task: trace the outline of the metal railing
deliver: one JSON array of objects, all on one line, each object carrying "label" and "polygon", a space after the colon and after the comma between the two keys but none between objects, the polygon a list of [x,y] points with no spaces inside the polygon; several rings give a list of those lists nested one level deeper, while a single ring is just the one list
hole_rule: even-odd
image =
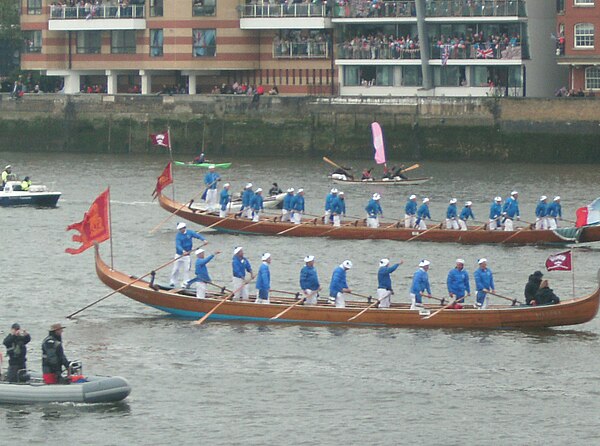
[{"label": "metal railing", "polygon": [[69,7],[64,5],[50,5],[50,19],[84,19],[88,20],[95,19],[118,19],[145,18],[145,5],[114,6],[108,5],[93,5],[88,7],[82,6]]},{"label": "metal railing", "polygon": [[430,56],[433,59],[476,59],[486,59],[519,60],[525,58],[526,54],[522,45],[475,43],[467,43],[465,44],[432,45]]},{"label": "metal railing", "polygon": [[273,43],[273,50],[272,52],[273,58],[329,58],[329,46],[327,42],[319,42],[309,41],[307,42],[287,42]]},{"label": "metal railing", "polygon": [[327,17],[327,7],[323,5],[308,3],[286,5],[256,4],[240,5],[240,18],[267,18],[271,17],[275,18],[288,17]]},{"label": "metal railing", "polygon": [[404,48],[397,46],[390,46],[389,44],[381,42],[381,43],[365,43],[358,45],[347,43],[338,44],[336,58],[341,59],[385,59],[389,60],[394,59],[421,59],[421,52],[419,48]]}]

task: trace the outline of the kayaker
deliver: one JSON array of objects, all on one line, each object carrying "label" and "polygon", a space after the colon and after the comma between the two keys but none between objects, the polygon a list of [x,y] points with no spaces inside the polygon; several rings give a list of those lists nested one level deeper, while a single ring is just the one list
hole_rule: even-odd
[{"label": "kayaker", "polygon": [[220,176],[215,170],[215,165],[211,164],[208,168],[209,170],[206,174],[204,178],[204,183],[207,189],[206,190],[205,202],[206,202],[210,211],[216,209],[217,199],[217,182],[221,180]]},{"label": "kayaker", "polygon": [[201,240],[207,244],[206,239],[196,231],[188,230],[185,222],[179,222],[177,225],[177,232],[175,240],[176,248],[175,258],[179,258],[174,262],[170,280],[170,286],[173,287],[180,284],[184,287],[186,282],[190,279],[191,260],[189,255],[191,252],[194,238]]},{"label": "kayaker", "polygon": [[455,303],[448,308],[461,309],[464,302],[465,295],[470,297],[471,293],[468,274],[466,270],[464,270],[464,260],[460,258],[456,260],[456,266],[449,271],[447,278],[447,288],[450,299],[455,299]]},{"label": "kayaker", "polygon": [[18,323],[13,323],[10,332],[5,338],[3,343],[6,347],[9,360],[9,364],[7,372],[7,380],[12,383],[17,382],[24,382],[30,380],[26,370],[26,357],[27,349],[26,345],[30,342],[31,337],[26,330],[22,329]]},{"label": "kayaker", "polygon": [[315,256],[309,255],[304,258],[305,266],[301,269],[299,283],[305,298],[304,305],[317,305],[318,292],[321,288],[319,281],[317,272],[314,266]]},{"label": "kayaker", "polygon": [[51,325],[48,336],[43,340],[42,347],[42,357],[43,379],[46,384],[58,384],[62,382],[62,367],[68,370],[69,366],[69,362],[65,355],[62,342],[62,335],[64,328],[59,322],[55,324]]},{"label": "kayaker", "polygon": [[430,261],[424,259],[419,262],[419,269],[414,274],[412,284],[410,290],[411,305],[410,309],[413,310],[423,308],[422,300],[422,296],[425,291],[431,296],[431,290],[429,282],[428,271],[430,265]]},{"label": "kayaker", "polygon": [[352,169],[351,168],[343,167],[338,167],[331,173],[332,177],[334,175],[341,175],[347,177],[341,179],[345,180],[354,180],[354,176],[348,171]]},{"label": "kayaker", "polygon": [[364,181],[373,181],[373,178],[371,173],[372,169],[367,169],[365,168],[362,173],[361,180]]},{"label": "kayaker", "polygon": [[257,297],[254,303],[261,304],[269,304],[270,302],[269,298],[270,284],[270,269],[269,267],[272,261],[272,257],[270,253],[264,253],[261,258],[262,263],[260,267],[259,267],[256,284],[256,288],[258,292]]},{"label": "kayaker", "polygon": [[191,286],[191,284],[196,283],[196,297],[199,299],[204,299],[206,294],[206,289],[207,283],[211,283],[211,279],[208,273],[207,264],[217,255],[221,253],[221,251],[215,251],[215,253],[205,257],[205,250],[199,247],[195,252],[197,258],[195,264],[195,271],[196,277],[185,283],[185,287],[187,288]]},{"label": "kayaker", "polygon": [[391,303],[391,296],[393,293],[391,278],[391,274],[404,262],[401,260],[390,267],[390,261],[388,258],[384,258],[379,261],[377,295],[379,302],[378,308],[389,308]]},{"label": "kayaker", "polygon": [[201,152],[200,155],[199,155],[193,159],[193,163],[196,164],[201,164],[206,162],[205,156],[204,152]]},{"label": "kayaker", "polygon": [[233,281],[233,289],[238,291],[233,295],[232,300],[248,300],[249,297],[248,286],[245,281],[246,272],[250,273],[251,278],[254,278],[251,265],[248,259],[244,257],[243,247],[235,247],[233,253],[232,263]]},{"label": "kayaker", "polygon": [[394,179],[399,178],[403,180],[407,180],[409,178],[402,173],[405,168],[404,164],[400,164],[400,166],[393,172],[392,177]]},{"label": "kayaker", "polygon": [[352,268],[352,262],[349,260],[344,260],[339,266],[335,268],[332,274],[331,283],[330,281],[329,303],[334,303],[336,308],[345,308],[345,293],[351,293],[351,289],[348,287],[346,275],[347,271]]},{"label": "kayaker", "polygon": [[372,197],[365,208],[367,215],[367,226],[370,228],[379,228],[379,216],[383,214],[382,208],[379,202],[381,198],[380,193],[374,193]]},{"label": "kayaker", "polygon": [[271,184],[273,185],[272,186],[269,190],[269,196],[275,196],[282,193],[282,189],[280,188],[276,182],[275,182]]},{"label": "kayaker", "polygon": [[476,307],[479,309],[485,309],[488,305],[488,299],[487,292],[495,292],[495,288],[492,271],[487,266],[487,259],[482,258],[478,260],[479,268],[474,273],[474,277],[477,291],[476,300]]},{"label": "kayaker", "polygon": [[405,206],[405,215],[404,220],[405,224],[405,228],[414,228],[416,224],[417,204],[417,199],[416,195],[412,194],[409,198]]}]

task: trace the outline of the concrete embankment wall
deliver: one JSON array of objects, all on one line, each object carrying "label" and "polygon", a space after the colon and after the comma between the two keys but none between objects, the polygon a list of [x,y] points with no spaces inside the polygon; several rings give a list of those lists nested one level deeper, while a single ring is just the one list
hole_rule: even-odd
[{"label": "concrete embankment wall", "polygon": [[213,158],[217,155],[255,154],[261,156],[312,155],[330,155],[367,158],[371,156],[370,123],[375,120],[382,124],[389,159],[488,159],[512,161],[592,163],[600,163],[600,102],[592,98],[527,99],[517,98],[351,98],[261,97],[257,108],[251,108],[251,98],[235,96],[46,95],[28,95],[16,101],[5,95],[0,97],[0,147],[4,150],[22,150],[111,153],[144,153],[152,151],[148,135],[170,127],[174,152],[187,155],[197,152],[203,145]]}]

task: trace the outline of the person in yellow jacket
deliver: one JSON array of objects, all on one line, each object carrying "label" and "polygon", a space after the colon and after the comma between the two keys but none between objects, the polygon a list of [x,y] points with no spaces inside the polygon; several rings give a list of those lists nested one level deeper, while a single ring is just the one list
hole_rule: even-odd
[{"label": "person in yellow jacket", "polygon": [[29,191],[30,189],[31,184],[32,184],[28,176],[27,175],[21,183],[21,190],[24,191]]}]

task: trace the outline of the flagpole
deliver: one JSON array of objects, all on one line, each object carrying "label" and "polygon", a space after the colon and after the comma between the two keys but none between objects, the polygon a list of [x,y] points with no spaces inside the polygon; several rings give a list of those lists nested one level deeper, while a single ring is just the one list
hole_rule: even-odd
[{"label": "flagpole", "polygon": [[113,248],[112,225],[112,212],[111,208],[110,189],[110,185],[108,189],[109,191],[109,197],[108,210],[110,238],[110,252],[111,266],[111,270],[114,270]]},{"label": "flagpole", "polygon": [[572,280],[572,296],[575,297],[575,277],[574,272],[575,272],[574,252],[572,248],[571,247],[570,253],[571,251],[571,260]]},{"label": "flagpole", "polygon": [[[170,132],[170,125],[168,125],[167,131],[168,141],[168,145],[171,163],[173,163],[172,146]],[[172,187],[172,193],[173,199],[175,202],[175,190],[174,181],[171,183]],[[172,167],[171,168],[171,176],[173,176]]]}]

